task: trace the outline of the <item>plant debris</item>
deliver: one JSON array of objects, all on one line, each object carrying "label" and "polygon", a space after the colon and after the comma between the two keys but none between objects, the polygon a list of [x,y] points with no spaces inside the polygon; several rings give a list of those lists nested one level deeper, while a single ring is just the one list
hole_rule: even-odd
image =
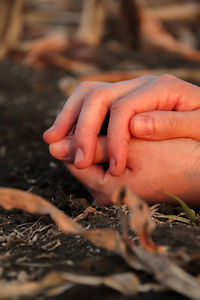
[{"label": "plant debris", "polygon": [[[67,234],[77,234],[89,240],[96,245],[116,253],[121,256],[133,269],[142,270],[153,275],[158,282],[158,286],[164,289],[170,289],[196,300],[200,300],[200,283],[198,279],[184,271],[175,260],[173,261],[169,256],[168,251],[159,245],[150,244],[151,234],[155,226],[150,214],[147,204],[126,188],[122,187],[114,194],[113,201],[120,205],[122,200],[127,205],[131,211],[130,217],[123,214],[122,221],[130,224],[131,229],[138,234],[141,244],[138,245],[130,239],[127,231],[128,227],[123,227],[125,235],[121,235],[118,231],[111,229],[86,229],[74,221],[53,205],[48,202],[44,199],[31,193],[9,188],[0,188],[0,205],[6,209],[18,208],[31,213],[44,214],[49,214],[61,230]],[[25,283],[0,281],[1,297],[8,298],[15,296],[25,296],[31,293],[37,295],[45,290],[49,295],[58,294],[70,288],[75,284],[99,285],[104,284],[126,295],[131,295],[142,289],[139,278],[132,272],[130,273],[116,274],[112,274],[106,277],[91,277],[84,275],[78,275],[67,273],[52,273],[47,275],[40,283],[36,282],[27,282]]]}]

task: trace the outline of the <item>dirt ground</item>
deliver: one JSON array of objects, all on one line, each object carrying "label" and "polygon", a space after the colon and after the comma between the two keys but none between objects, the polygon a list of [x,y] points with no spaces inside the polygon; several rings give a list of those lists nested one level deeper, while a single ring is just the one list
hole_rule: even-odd
[{"label": "dirt ground", "polygon": [[[42,133],[52,122],[65,101],[64,97],[57,87],[58,79],[68,75],[62,71],[57,70],[38,72],[26,68],[8,61],[0,63],[0,187],[12,187],[30,191],[45,198],[64,211],[70,216],[74,217],[80,214],[89,205],[95,206],[99,213],[90,215],[85,219],[81,221],[82,225],[92,228],[108,227],[119,228],[118,212],[112,207],[98,207],[86,190],[69,173],[60,162],[53,159],[48,153],[48,148],[42,140]],[[61,270],[74,272],[82,274],[101,275],[126,271],[130,269],[122,259],[114,254],[97,247],[77,236],[66,236],[60,232],[49,217],[32,215],[19,211],[6,211],[0,208],[0,279],[16,280],[39,280],[46,274],[53,270]],[[194,275],[200,274],[200,227],[194,227],[180,223],[172,223],[160,222],[153,235],[153,239],[156,243],[169,246],[171,250],[181,249],[195,258],[187,265],[187,271]],[[124,296],[106,287],[95,288],[79,285],[60,295],[48,299],[115,299],[119,300],[138,299],[186,299],[173,292],[155,292],[141,293],[135,296]],[[159,67],[173,67],[182,64],[176,59],[167,59]],[[177,214],[181,208],[162,205],[162,212]],[[151,60],[150,56],[145,62],[149,67],[155,67],[160,64],[156,55]],[[151,282],[152,278],[140,272],[138,274],[143,282]],[[45,296],[41,295],[36,299],[45,299]]]}]

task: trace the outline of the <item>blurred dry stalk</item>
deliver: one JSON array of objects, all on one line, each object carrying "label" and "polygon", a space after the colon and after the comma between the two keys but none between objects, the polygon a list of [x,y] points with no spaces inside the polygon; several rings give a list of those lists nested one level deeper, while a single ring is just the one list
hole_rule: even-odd
[{"label": "blurred dry stalk", "polygon": [[[129,46],[135,46],[138,41],[135,39],[139,30],[139,14],[138,5],[132,0],[120,0],[116,2],[110,1],[110,2],[103,0],[85,0],[84,2],[81,20],[78,30],[77,35],[78,40],[86,44],[91,45],[95,45],[100,43],[103,37],[106,33],[107,27],[106,21],[113,12],[113,7],[115,11],[114,16],[116,18],[115,23],[118,32],[114,32],[122,41],[129,42]],[[113,37],[116,38],[116,36]]]},{"label": "blurred dry stalk", "polygon": [[0,50],[0,59],[4,58],[9,50],[9,49],[16,46],[20,39],[20,36],[22,32],[23,28],[23,16],[24,0],[2,0],[0,3],[0,39],[1,43]]},{"label": "blurred dry stalk", "polygon": [[[87,74],[75,79],[74,77],[69,77],[71,76],[63,77],[60,81],[59,79],[58,85],[63,94],[68,97],[75,89],[80,83],[80,82],[87,81],[94,81],[115,82],[128,80],[136,78],[142,76],[150,74],[157,76],[159,76],[163,74],[167,71],[169,72],[169,70],[164,69],[160,69],[156,68],[158,69],[143,69],[131,71],[123,71],[115,72],[117,71],[109,72],[103,72],[95,74]],[[190,80],[195,82],[199,82],[200,74],[199,69],[189,68],[173,68],[175,69],[170,69],[170,75],[171,74],[184,80]]]},{"label": "blurred dry stalk", "polygon": [[[200,52],[197,48],[198,41],[195,40],[194,33],[188,29],[187,24],[173,28],[174,34],[177,38],[168,32],[163,22],[179,21],[188,22],[198,18],[200,14],[199,4],[196,2],[188,2],[173,4],[167,2],[163,5],[150,5],[149,1],[129,0],[112,0],[108,1],[104,0],[75,0],[72,2],[68,0],[55,1],[49,0],[1,0],[0,5],[0,59],[6,58],[10,51],[16,51],[33,56],[35,50],[39,61],[38,68],[41,64],[41,58],[48,57],[48,63],[52,65],[52,53],[49,59],[49,52],[53,52],[51,46],[54,44],[54,55],[56,55],[55,46],[57,42],[57,37],[50,46],[48,38],[55,37],[57,31],[62,31],[64,39],[68,41],[63,49],[58,48],[59,59],[55,59],[54,66],[58,60],[58,66],[73,72],[73,64],[70,54],[76,45],[84,44],[89,46],[100,45],[105,37],[112,40],[118,40],[124,47],[134,48],[138,47],[142,48],[146,45],[151,48],[159,48],[179,54],[190,60],[200,62]],[[78,62],[75,62],[76,65],[75,72],[83,67],[77,68]],[[78,55],[74,60],[79,60]],[[64,52],[62,56],[60,52]],[[45,40],[47,43],[45,47]]]},{"label": "blurred dry stalk", "polygon": [[[155,13],[153,13],[147,9],[143,9],[141,12],[141,19],[143,20],[140,25],[141,31],[141,37],[145,43],[149,46],[149,44],[178,54],[192,61],[200,62],[200,50],[196,49],[188,42],[188,44],[184,42],[173,37],[165,28],[161,21],[161,18]],[[169,16],[174,7],[172,6],[169,10],[168,6],[168,14],[163,14],[165,20]],[[186,10],[180,11],[185,13],[182,16],[179,14],[177,9],[176,13],[178,14],[174,13],[174,17],[177,15],[185,19],[186,15]],[[197,14],[199,14],[199,10],[197,8]],[[192,10],[188,10],[190,15],[191,11]],[[194,9],[192,12],[194,16]]]},{"label": "blurred dry stalk", "polygon": [[82,12],[80,24],[78,29],[77,36],[79,40],[87,44],[91,44],[91,45],[99,43],[102,37],[104,30],[105,21],[106,13],[106,0],[85,0],[83,6],[83,12]]}]

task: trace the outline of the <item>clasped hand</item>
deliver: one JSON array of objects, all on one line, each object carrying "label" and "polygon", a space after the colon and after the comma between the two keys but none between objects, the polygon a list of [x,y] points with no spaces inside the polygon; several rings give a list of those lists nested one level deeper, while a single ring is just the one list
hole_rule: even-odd
[{"label": "clasped hand", "polygon": [[[64,161],[67,167],[82,183],[86,185],[97,201],[101,203],[109,203],[111,199],[111,194],[118,185],[126,184],[146,200],[153,201],[164,199],[163,189],[179,195],[186,200],[198,204],[198,193],[200,189],[200,167],[199,163],[200,153],[199,143],[200,137],[199,130],[200,126],[200,88],[170,75],[164,75],[159,77],[151,76],[144,76],[137,79],[117,83],[83,82],[70,97],[53,125],[44,135],[45,141],[50,144],[50,151],[53,156]],[[107,113],[110,113],[110,117],[106,137],[98,136]],[[109,162],[109,167],[107,171],[98,163]]]}]

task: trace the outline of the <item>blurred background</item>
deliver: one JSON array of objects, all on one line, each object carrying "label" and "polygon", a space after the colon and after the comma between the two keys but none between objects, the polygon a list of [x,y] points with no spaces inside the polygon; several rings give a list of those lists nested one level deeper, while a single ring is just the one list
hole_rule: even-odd
[{"label": "blurred background", "polygon": [[58,0],[0,0],[0,60],[10,59],[17,63],[39,70],[51,68],[65,70],[67,76],[59,80],[59,87],[67,95],[71,93],[78,82],[87,79],[108,81],[112,82],[136,77],[148,73],[159,74],[169,72],[182,78],[194,82],[200,82],[200,1],[196,0],[108,0]]}]

